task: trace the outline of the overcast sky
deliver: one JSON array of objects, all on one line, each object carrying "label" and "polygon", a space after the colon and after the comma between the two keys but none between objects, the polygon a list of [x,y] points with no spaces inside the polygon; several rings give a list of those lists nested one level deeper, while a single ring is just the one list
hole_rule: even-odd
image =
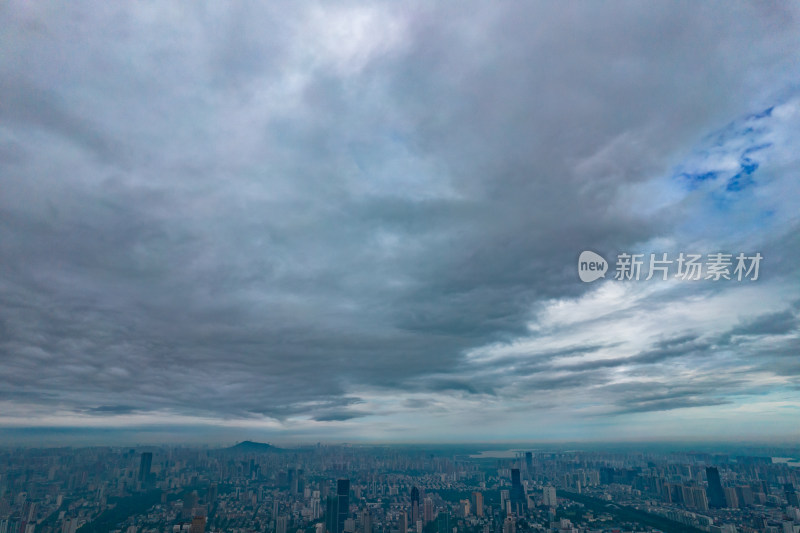
[{"label": "overcast sky", "polygon": [[[0,433],[96,435],[136,431],[135,439],[311,441],[605,440],[626,439],[783,439],[800,433],[800,165],[800,10],[795,2],[317,2],[11,2],[0,3],[0,429]],[[761,253],[758,280],[615,281],[615,257],[620,253]],[[607,277],[588,284],[578,279],[577,258],[583,249],[601,253],[610,263]]]}]

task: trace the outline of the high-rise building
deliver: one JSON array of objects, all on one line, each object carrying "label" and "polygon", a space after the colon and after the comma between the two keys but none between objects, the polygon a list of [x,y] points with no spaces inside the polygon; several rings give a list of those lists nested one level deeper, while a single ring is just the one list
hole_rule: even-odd
[{"label": "high-rise building", "polygon": [[182,518],[187,519],[191,519],[194,515],[194,510],[198,503],[198,495],[196,491],[192,491],[192,492],[186,495],[183,501],[183,506],[181,514]]},{"label": "high-rise building", "polygon": [[286,516],[281,516],[276,518],[276,533],[287,533],[288,519]]},{"label": "high-rise building", "polygon": [[212,483],[209,487],[207,494],[207,504],[211,507],[215,505],[218,495],[218,483]]},{"label": "high-rise building", "polygon": [[320,491],[313,491],[312,496],[310,502],[312,519],[315,520],[321,517],[321,506]]},{"label": "high-rise building", "polygon": [[398,529],[399,533],[408,533],[408,517],[406,511],[401,511],[399,515],[398,524]]},{"label": "high-rise building", "polygon": [[472,497],[475,510],[475,516],[480,518],[483,517],[484,511],[483,498],[483,494],[480,492],[473,492]]},{"label": "high-rise building", "polygon": [[708,483],[707,494],[708,503],[709,507],[718,508],[725,508],[725,498],[720,479],[719,473],[717,467],[706,467],[706,475]]},{"label": "high-rise building", "polygon": [[138,479],[142,484],[146,484],[149,480],[152,464],[153,455],[152,452],[142,452],[140,460],[140,466]]},{"label": "high-rise building", "polygon": [[747,485],[740,485],[735,488],[738,501],[740,507],[752,506],[754,503],[754,497],[753,492],[751,487]]},{"label": "high-rise building", "polygon": [[709,507],[705,491],[700,487],[693,487],[693,496],[695,507],[699,510],[704,512],[708,510]]},{"label": "high-rise building", "polygon": [[694,492],[690,486],[686,485],[681,485],[681,500],[686,507],[695,507],[694,496]]},{"label": "high-rise building", "polygon": [[543,505],[551,507],[557,507],[557,498],[556,491],[555,487],[548,486],[543,488]]},{"label": "high-rise building", "polygon": [[424,513],[423,520],[425,524],[427,524],[433,521],[433,502],[431,498],[427,497],[424,500]]},{"label": "high-rise building", "polygon": [[334,494],[327,495],[326,504],[326,529],[328,533],[338,533],[338,496]]},{"label": "high-rise building", "polygon": [[446,512],[440,512],[437,517],[436,521],[437,533],[452,533],[450,515]]},{"label": "high-rise building", "polygon": [[205,533],[206,520],[205,516],[197,516],[192,518],[192,522],[190,528],[190,533]]},{"label": "high-rise building", "polygon": [[349,479],[341,479],[337,481],[337,529],[334,533],[344,533],[344,523],[348,516],[349,512],[349,503],[350,481]]},{"label": "high-rise building", "polygon": [[516,513],[519,517],[523,514],[526,506],[526,497],[524,488],[521,483],[520,470],[516,468],[511,470],[512,486],[510,493],[510,497],[512,512]]},{"label": "high-rise building", "polygon": [[419,499],[420,497],[418,488],[415,485],[411,490],[411,505],[412,523],[416,525],[416,523],[420,520],[419,511]]},{"label": "high-rise building", "polygon": [[525,462],[527,471],[529,475],[532,473],[533,469],[532,452],[528,451],[526,452],[525,453]]},{"label": "high-rise building", "polygon": [[738,499],[735,487],[726,487],[723,489],[725,497],[725,500],[727,507],[733,509],[738,509],[739,505]]}]

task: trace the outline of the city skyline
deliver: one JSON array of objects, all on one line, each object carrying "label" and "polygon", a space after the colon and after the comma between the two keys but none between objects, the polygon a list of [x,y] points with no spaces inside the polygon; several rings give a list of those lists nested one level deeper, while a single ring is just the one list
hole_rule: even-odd
[{"label": "city skyline", "polygon": [[[791,2],[615,3],[605,4],[488,3],[182,4],[57,4],[10,1],[0,6],[0,393],[0,444],[314,442],[789,442],[800,437],[800,85],[800,5]],[[614,260],[624,253],[652,257],[730,253],[733,279],[616,279]],[[610,264],[606,277],[585,284],[578,276],[578,258],[583,251],[595,252]],[[738,253],[761,258],[758,279],[736,280],[732,270]]]}]

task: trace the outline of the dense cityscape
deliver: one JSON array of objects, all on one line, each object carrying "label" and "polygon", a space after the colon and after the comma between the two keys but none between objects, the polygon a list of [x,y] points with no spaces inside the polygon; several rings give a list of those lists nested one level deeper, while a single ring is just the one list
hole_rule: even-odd
[{"label": "dense cityscape", "polygon": [[795,533],[800,532],[800,466],[792,458],[700,452],[646,452],[595,450],[519,449],[494,452],[458,447],[316,445],[298,448],[283,448],[247,441],[228,448],[158,447],[19,448],[0,451],[0,533],[76,533],[103,532],[132,533],[208,532],[253,533],[521,533],[532,531],[583,533],[642,531],[684,532]]}]

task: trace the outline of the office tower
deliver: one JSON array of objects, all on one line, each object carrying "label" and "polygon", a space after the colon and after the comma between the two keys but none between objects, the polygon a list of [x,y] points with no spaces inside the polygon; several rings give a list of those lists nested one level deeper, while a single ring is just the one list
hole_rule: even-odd
[{"label": "office tower", "polygon": [[483,494],[480,492],[473,492],[472,497],[473,495],[473,502],[475,510],[475,516],[480,518],[483,517],[484,511],[483,498]]},{"label": "office tower", "polygon": [[295,494],[297,486],[296,485],[296,477],[294,468],[289,468],[287,471],[286,485],[291,494]]},{"label": "office tower", "polygon": [[206,518],[203,516],[197,516],[192,519],[192,522],[190,528],[190,533],[205,533]]},{"label": "office tower", "polygon": [[398,524],[398,533],[408,533],[408,517],[406,511],[401,511],[399,515]]},{"label": "office tower", "polygon": [[557,507],[557,498],[556,491],[555,487],[548,486],[543,488],[543,505],[551,507]]},{"label": "office tower", "polygon": [[286,516],[281,516],[277,518],[276,523],[276,533],[287,533],[288,520]]},{"label": "office tower", "polygon": [[524,511],[526,503],[526,497],[524,488],[521,483],[520,470],[515,468],[511,470],[512,484],[510,495],[511,505],[512,511],[518,515],[522,515]]},{"label": "office tower", "polygon": [[338,497],[332,494],[327,496],[326,503],[326,528],[328,533],[338,533]]},{"label": "office tower", "polygon": [[213,506],[217,500],[218,494],[218,483],[212,483],[209,487],[207,495],[207,502],[206,502],[209,506]]},{"label": "office tower", "polygon": [[143,452],[140,459],[139,480],[142,484],[146,484],[148,481],[150,476],[152,463],[153,454],[150,452]]},{"label": "office tower", "polygon": [[718,469],[715,467],[706,467],[706,475],[708,483],[707,496],[709,507],[718,508],[725,508],[725,498],[720,479]]},{"label": "office tower", "polygon": [[416,523],[420,520],[419,513],[419,492],[418,487],[414,486],[411,491],[411,499],[412,519],[412,523],[416,525]]},{"label": "office tower", "polygon": [[433,503],[431,498],[427,497],[424,500],[424,515],[423,520],[425,524],[427,524],[433,521]]},{"label": "office tower", "polygon": [[452,530],[450,526],[450,515],[446,512],[442,512],[438,514],[436,521],[437,521],[437,533],[452,533]]},{"label": "office tower", "polygon": [[500,505],[501,509],[505,510],[506,508],[506,502],[510,500],[510,491],[506,489],[502,489],[500,492]]},{"label": "office tower", "polygon": [[341,479],[337,481],[337,530],[333,533],[343,533],[344,529],[344,523],[349,513],[349,503],[350,481],[349,479]]},{"label": "office tower", "polygon": [[531,475],[533,471],[532,452],[528,451],[526,452],[525,453],[525,462],[527,471],[529,475]]}]

